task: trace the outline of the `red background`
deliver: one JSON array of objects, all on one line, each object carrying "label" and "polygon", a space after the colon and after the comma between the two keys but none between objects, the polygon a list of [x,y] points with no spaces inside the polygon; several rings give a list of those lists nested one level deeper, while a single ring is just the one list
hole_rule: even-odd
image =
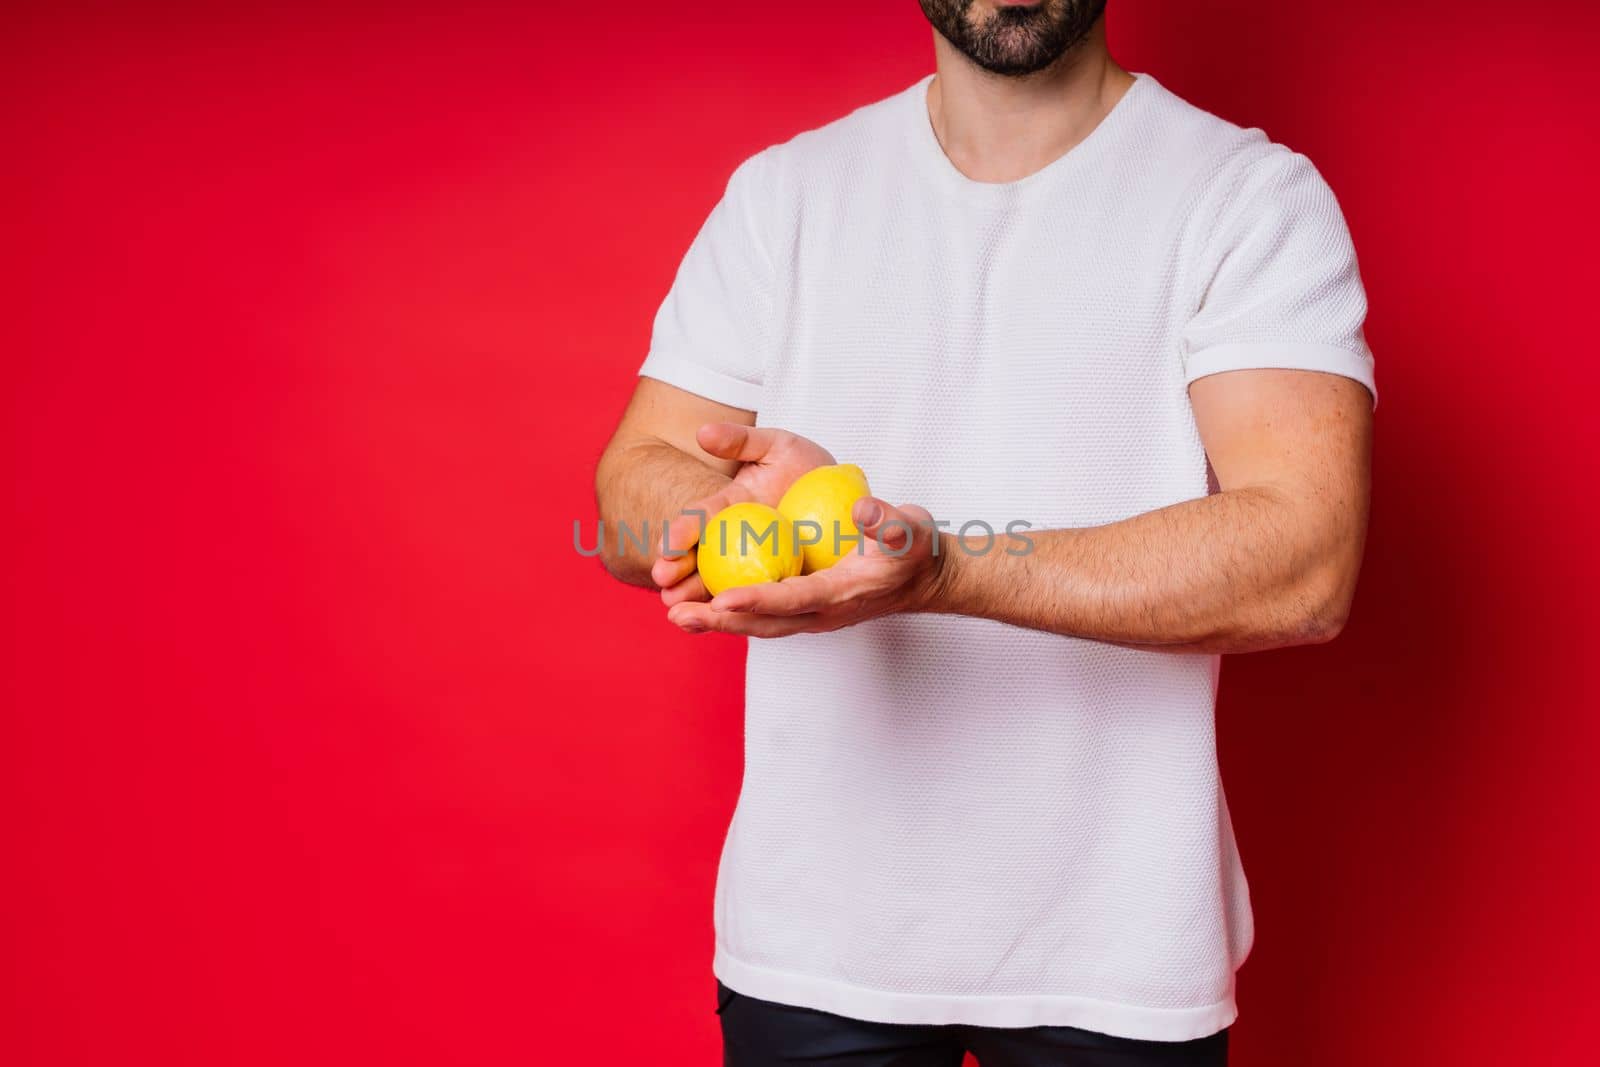
[{"label": "red background", "polygon": [[[904,86],[930,68],[929,30],[911,1],[795,4],[8,5],[0,40],[6,218],[4,668],[0,1059],[9,1064],[716,1063],[710,917],[715,860],[738,788],[741,646],[677,634],[649,595],[612,584],[570,548],[573,519],[592,519],[591,466],[624,401],[676,262],[739,159]],[[1257,906],[1260,939],[1242,977],[1236,1064],[1574,1063],[1596,996],[1595,727],[1593,505],[1596,11],[1585,3],[1178,4],[1116,0],[1111,35],[1118,56],[1194,101],[1311,154],[1342,198],[1369,287],[1381,390],[1374,528],[1354,620],[1336,645],[1230,660],[1221,711],[1224,768]]]}]

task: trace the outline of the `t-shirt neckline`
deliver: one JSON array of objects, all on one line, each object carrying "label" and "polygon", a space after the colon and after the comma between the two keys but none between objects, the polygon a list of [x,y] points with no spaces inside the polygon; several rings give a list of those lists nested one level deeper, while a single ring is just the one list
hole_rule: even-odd
[{"label": "t-shirt neckline", "polygon": [[986,182],[973,179],[961,172],[946,154],[933,127],[927,104],[927,92],[935,74],[931,72],[906,89],[904,95],[912,129],[913,151],[923,168],[936,181],[957,196],[976,204],[1003,205],[1034,195],[1085,163],[1109,141],[1117,128],[1126,124],[1137,100],[1155,86],[1155,79],[1146,73],[1132,72],[1134,81],[1097,125],[1075,145],[1037,171],[1011,182]]}]

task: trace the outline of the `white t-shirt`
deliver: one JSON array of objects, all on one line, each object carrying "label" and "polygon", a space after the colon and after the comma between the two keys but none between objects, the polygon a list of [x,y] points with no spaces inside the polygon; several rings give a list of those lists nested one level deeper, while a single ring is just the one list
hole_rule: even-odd
[{"label": "white t-shirt", "polygon": [[[1240,368],[1303,368],[1345,375],[1373,388],[1373,361],[1361,333],[1367,303],[1337,200],[1307,158],[1191,106],[1143,74],[1090,136],[1046,168],[1011,184],[973,182],[944,156],[925,110],[929,75],[903,91],[745,160],[690,248],[657,317],[642,374],[758,414],[759,423],[793,429],[866,470],[876,496],[927,507],[940,520],[1054,528],[1105,524],[1208,493],[1208,466],[1185,388],[1197,377]],[[1219,657],[1128,649],[958,616],[904,614],[825,634],[749,643],[744,780],[717,872],[713,971],[727,986],[751,996],[869,1020],[995,1026],[1069,1025],[1137,1039],[1182,1040],[1213,1033],[1235,1019],[1234,973],[1253,943],[1251,911],[1219,776],[1213,731]]]}]

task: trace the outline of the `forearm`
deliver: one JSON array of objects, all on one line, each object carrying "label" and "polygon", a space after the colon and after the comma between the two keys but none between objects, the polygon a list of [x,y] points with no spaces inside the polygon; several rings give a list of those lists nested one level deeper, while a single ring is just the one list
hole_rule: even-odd
[{"label": "forearm", "polygon": [[1251,487],[1222,492],[1095,528],[1025,532],[1032,550],[1019,538],[998,537],[990,551],[979,553],[947,534],[940,539],[940,561],[929,587],[925,610],[976,616],[1025,627],[1130,646],[1201,652],[1241,652],[1328,640],[1338,632],[1349,609],[1364,531],[1364,512],[1357,507],[1343,522],[1308,524],[1291,496],[1270,487]]},{"label": "forearm", "polygon": [[[731,478],[671,444],[651,437],[611,446],[601,458],[596,475],[596,495],[601,524],[601,559],[609,573],[623,582],[648,588],[656,588],[650,576],[652,562],[660,554],[664,522],[677,516],[687,504],[708,497],[727,486]],[[635,539],[644,541],[646,549],[641,551],[636,541],[625,536],[624,525]]]}]

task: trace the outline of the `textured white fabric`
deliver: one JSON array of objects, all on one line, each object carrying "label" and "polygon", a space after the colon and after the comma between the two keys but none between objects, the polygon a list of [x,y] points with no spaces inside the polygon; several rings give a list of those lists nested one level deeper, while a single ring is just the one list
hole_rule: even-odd
[{"label": "textured white fabric", "polygon": [[[1185,389],[1194,377],[1253,366],[1324,370],[1374,385],[1362,328],[1366,305],[1347,231],[1333,195],[1306,158],[1192,107],[1142,75],[1105,120],[1071,152],[1020,182],[987,185],[965,178],[942,153],[925,111],[928,80],[744,161],[694,242],[658,315],[643,374],[758,413],[759,422],[794,429],[865,469],[877,496],[927,506],[939,519],[1066,528],[1106,523],[1207,493],[1207,465]],[[713,970],[730,987],[753,996],[877,1021],[1005,1026],[1072,1025],[1128,1037],[1180,1041],[1217,1031],[1235,1018],[1234,972],[1253,942],[1250,908],[1217,768],[1213,728],[1218,658],[1131,650],[960,617],[896,616],[828,634],[749,644],[744,782],[718,869]]]}]

